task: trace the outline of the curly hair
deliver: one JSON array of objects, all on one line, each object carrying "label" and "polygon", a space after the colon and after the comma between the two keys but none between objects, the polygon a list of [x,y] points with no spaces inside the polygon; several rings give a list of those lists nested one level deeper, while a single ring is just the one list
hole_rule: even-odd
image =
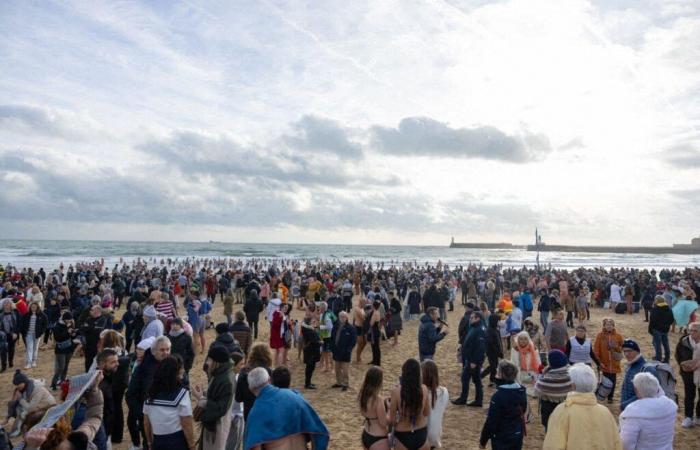
[{"label": "curly hair", "polygon": [[253,345],[248,355],[247,364],[249,368],[253,368],[260,367],[268,368],[272,366],[272,356],[271,351],[268,345],[264,343],[258,343]]}]

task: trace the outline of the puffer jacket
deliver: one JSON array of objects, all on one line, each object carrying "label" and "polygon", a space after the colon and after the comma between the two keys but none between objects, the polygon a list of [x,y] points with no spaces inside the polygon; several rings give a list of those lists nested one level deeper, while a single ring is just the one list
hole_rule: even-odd
[{"label": "puffer jacket", "polygon": [[637,399],[632,381],[635,375],[643,371],[646,361],[640,354],[636,360],[628,364],[625,373],[624,379],[621,390],[621,410],[624,411],[626,407]]},{"label": "puffer jacket", "polygon": [[620,434],[624,450],[673,450],[673,444],[675,420],[678,407],[671,399],[662,394],[658,398],[643,398],[630,403],[620,416]]}]

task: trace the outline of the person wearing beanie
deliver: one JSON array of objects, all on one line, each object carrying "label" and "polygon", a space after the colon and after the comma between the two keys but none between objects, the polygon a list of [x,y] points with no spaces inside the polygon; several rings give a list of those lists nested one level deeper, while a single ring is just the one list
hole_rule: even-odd
[{"label": "person wearing beanie", "polygon": [[51,389],[56,390],[59,383],[67,379],[67,374],[70,361],[77,344],[78,332],[71,312],[65,311],[54,328],[53,333],[55,344],[54,350],[55,356],[54,373],[51,384]]},{"label": "person wearing beanie", "polygon": [[143,309],[143,319],[145,324],[141,334],[141,339],[145,339],[151,337],[157,338],[164,334],[164,326],[162,322],[157,319],[157,314],[156,309],[150,305]]},{"label": "person wearing beanie", "polygon": [[210,348],[217,346],[223,347],[227,352],[230,355],[234,353],[243,353],[239,344],[237,340],[233,336],[233,334],[229,331],[229,327],[227,323],[220,323],[215,326],[215,330],[217,334],[215,341],[211,344]]},{"label": "person wearing beanie", "polygon": [[548,353],[548,359],[549,365],[535,383],[534,391],[539,400],[541,420],[546,432],[548,424],[549,417],[556,407],[565,400],[568,394],[573,389],[571,379],[569,375],[569,361],[565,353],[559,350],[553,350]]},{"label": "person wearing beanie", "polygon": [[622,352],[627,362],[627,366],[621,391],[621,412],[631,403],[637,400],[637,397],[634,389],[633,380],[635,375],[643,371],[646,364],[646,361],[642,355],[639,345],[633,339],[627,339],[623,341],[622,348]]},{"label": "person wearing beanie", "polygon": [[225,448],[231,424],[230,413],[234,395],[235,379],[230,353],[221,345],[212,345],[208,352],[204,367],[209,381],[205,394],[201,386],[195,385],[192,391],[193,399],[202,411],[200,420],[202,424],[200,442],[200,450],[219,450]]},{"label": "person wearing beanie", "polygon": [[13,400],[8,403],[8,416],[0,425],[4,427],[8,422],[10,418],[15,418],[12,429],[9,433],[9,437],[14,437],[19,436],[22,431],[22,426],[25,419],[28,415],[47,410],[49,408],[56,405],[56,401],[49,391],[41,384],[37,383],[30,379],[18,369],[14,373],[12,380],[14,387]]}]

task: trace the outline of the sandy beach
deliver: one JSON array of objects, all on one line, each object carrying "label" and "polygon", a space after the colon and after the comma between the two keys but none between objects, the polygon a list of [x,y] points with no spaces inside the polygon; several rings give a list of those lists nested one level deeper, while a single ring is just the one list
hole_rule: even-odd
[{"label": "sandy beach", "polygon": [[[360,438],[362,419],[358,412],[356,397],[371,355],[370,347],[364,349],[362,365],[352,364],[350,370],[350,389],[343,393],[330,387],[335,382],[333,374],[321,372],[320,367],[315,371],[313,381],[319,387],[315,392],[303,389],[304,364],[297,360],[296,351],[290,351],[293,388],[299,390],[317,410],[331,432],[331,449],[361,449]],[[443,448],[452,450],[461,449],[478,449],[478,441],[487,409],[477,410],[449,404],[444,417]],[[418,321],[405,322],[398,346],[392,347],[388,341],[382,344],[382,360],[384,372],[384,389],[386,393],[398,380],[402,363],[408,358],[417,356],[417,333]],[[463,308],[455,304],[455,311],[447,314],[451,332],[438,346],[436,357],[440,370],[441,384],[447,387],[451,397],[455,397],[459,392],[461,366],[456,362],[457,335],[456,330]],[[626,338],[633,338],[639,343],[645,356],[651,358],[653,347],[643,317],[638,314],[630,316],[613,314],[619,331]],[[540,423],[536,400],[529,399],[536,416],[528,426],[523,449],[540,449],[544,438],[544,430]],[[38,368],[26,370],[30,377],[50,380],[53,372],[53,350],[48,349],[40,352]],[[697,430],[681,428],[682,412],[679,410],[674,443],[674,448],[691,449],[697,442]],[[5,405],[12,393],[12,371],[0,374],[0,401]],[[593,337],[600,329],[601,319],[612,312],[595,307],[591,312],[591,321],[589,327],[589,337]],[[206,379],[201,367],[205,358],[198,353],[192,370],[190,374],[193,384],[206,385]],[[15,368],[24,367],[24,346],[19,343],[15,359]],[[75,357],[71,362],[70,374],[79,374],[84,362],[81,357]],[[222,304],[217,300],[214,309],[214,321],[223,321]],[[614,404],[608,406],[616,418],[619,414],[619,381]],[[113,450],[128,450],[128,433],[125,428],[123,443],[113,446]],[[259,341],[267,342],[269,331],[267,323],[262,323]],[[676,391],[682,406],[683,388],[679,378]],[[672,352],[680,335],[671,333],[670,341]],[[214,330],[207,330],[207,346],[214,340]],[[493,392],[492,388],[485,387],[485,404]],[[301,319],[303,312],[294,310],[293,317]],[[672,362],[677,374],[679,369],[672,357]],[[117,312],[118,317],[123,314],[124,309]],[[242,305],[236,305],[236,311]]]}]

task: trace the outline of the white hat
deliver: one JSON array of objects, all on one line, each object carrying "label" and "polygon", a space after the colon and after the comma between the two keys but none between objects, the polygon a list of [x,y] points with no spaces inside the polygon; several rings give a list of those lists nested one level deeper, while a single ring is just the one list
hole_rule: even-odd
[{"label": "white hat", "polygon": [[157,314],[155,308],[151,305],[150,305],[143,309],[143,316],[145,317],[152,318],[156,318],[157,316]]},{"label": "white hat", "polygon": [[149,337],[140,341],[137,345],[137,349],[147,350],[150,348],[155,341],[155,337]]}]

